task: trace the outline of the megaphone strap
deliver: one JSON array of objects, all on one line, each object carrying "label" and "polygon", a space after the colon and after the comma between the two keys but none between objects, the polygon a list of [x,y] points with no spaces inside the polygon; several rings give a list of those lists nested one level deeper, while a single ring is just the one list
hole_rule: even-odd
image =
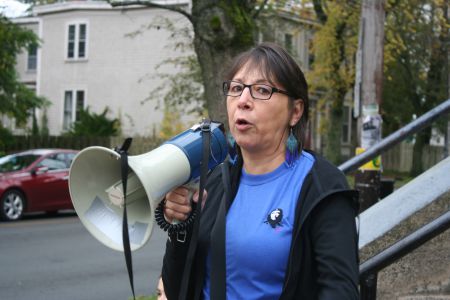
[{"label": "megaphone strap", "polygon": [[203,194],[206,183],[208,171],[208,166],[210,150],[211,136],[211,125],[210,127],[211,120],[205,119],[202,124],[202,161],[200,171],[199,196],[198,202],[195,210],[198,217],[195,220],[192,232],[188,250],[183,274],[180,288],[179,299],[182,300],[187,300],[188,294],[188,287],[190,279],[192,265],[194,260],[195,254],[197,250],[197,245],[200,221],[201,217],[201,212],[203,205]]},{"label": "megaphone strap", "polygon": [[133,269],[130,242],[128,229],[127,208],[126,204],[127,186],[129,166],[128,163],[128,150],[131,144],[132,140],[131,138],[127,138],[124,142],[120,148],[116,148],[115,151],[119,153],[121,158],[121,176],[123,188],[124,201],[123,206],[122,236],[123,242],[124,254],[131,288],[134,300],[135,300],[135,295],[133,275]]}]

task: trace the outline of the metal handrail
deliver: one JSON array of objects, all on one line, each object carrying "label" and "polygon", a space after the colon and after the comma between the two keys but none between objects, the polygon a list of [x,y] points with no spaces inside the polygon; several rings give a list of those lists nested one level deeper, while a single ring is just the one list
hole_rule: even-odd
[{"label": "metal handrail", "polygon": [[[360,298],[363,300],[375,300],[377,292],[377,277],[378,272],[404,256],[444,231],[450,228],[450,210],[448,212],[417,230],[388,248],[372,257],[360,265]],[[402,141],[409,136],[419,131],[433,123],[436,119],[450,111],[450,98],[415,120],[385,138],[375,145],[371,147],[361,154],[356,156],[345,162],[338,167],[342,172],[347,173],[355,170],[364,164]]]},{"label": "metal handrail", "polygon": [[370,274],[378,272],[414,250],[433,238],[450,228],[450,211],[448,211],[439,217],[409,235],[366,261],[360,265],[360,277],[365,277]]},{"label": "metal handrail", "polygon": [[409,235],[361,264],[359,269],[360,279],[360,300],[376,300],[377,288],[377,276],[378,272],[395,262],[427,242],[450,228],[450,211],[447,212]]},{"label": "metal handrail", "polygon": [[448,99],[415,120],[381,140],[380,142],[366,150],[366,151],[350,159],[342,164],[338,167],[342,172],[347,173],[355,170],[367,162],[379,155],[383,152],[391,148],[409,136],[417,132],[431,124],[438,118],[446,113],[450,112],[450,99]]}]

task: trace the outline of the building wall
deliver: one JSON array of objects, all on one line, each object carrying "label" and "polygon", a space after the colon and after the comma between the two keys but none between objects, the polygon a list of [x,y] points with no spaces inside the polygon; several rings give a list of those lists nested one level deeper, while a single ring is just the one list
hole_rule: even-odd
[{"label": "building wall", "polygon": [[[165,59],[175,57],[180,54],[170,47],[169,32],[162,28],[144,30],[133,37],[129,35],[156,21],[162,16],[167,17],[178,26],[190,26],[189,21],[179,14],[165,10],[145,8],[131,9],[112,9],[105,4],[68,2],[41,7],[35,11],[41,23],[40,34],[42,45],[40,52],[39,71],[37,76],[38,94],[47,97],[52,104],[47,110],[49,134],[56,135],[63,133],[64,93],[68,90],[85,90],[85,104],[91,112],[100,113],[108,106],[110,110],[109,117],[121,119],[123,135],[150,135],[157,128],[163,117],[163,110],[155,110],[156,101],[143,102],[153,88],[161,84],[161,79],[148,77],[155,73],[155,67]],[[67,46],[68,24],[79,23],[87,23],[87,59],[75,60],[67,59]],[[22,70],[26,55],[19,57],[18,68]],[[27,80],[28,73],[20,71],[22,80]]]},{"label": "building wall", "polygon": [[[33,70],[29,70],[27,62],[28,62],[28,49],[23,49],[21,53],[17,58],[16,69],[20,77],[22,82],[26,83],[29,87],[35,88],[37,76],[37,69]],[[19,23],[21,26],[32,31],[39,36],[39,20],[35,18],[31,18],[26,21],[25,19],[23,23]]]}]

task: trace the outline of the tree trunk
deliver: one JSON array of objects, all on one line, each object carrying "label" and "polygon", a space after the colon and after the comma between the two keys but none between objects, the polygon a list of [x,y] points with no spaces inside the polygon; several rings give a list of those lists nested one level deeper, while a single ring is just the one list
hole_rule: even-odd
[{"label": "tree trunk", "polygon": [[194,46],[198,61],[201,68],[206,102],[206,106],[210,118],[214,120],[226,123],[227,117],[222,88],[223,77],[233,57],[242,51],[247,50],[255,44],[254,34],[256,26],[255,23],[256,14],[254,1],[204,0],[192,0],[192,8],[190,13],[185,10],[175,6],[155,3],[151,1],[130,0],[123,2],[111,2],[112,7],[136,5],[145,5],[151,7],[166,9],[180,13],[188,18],[193,25],[194,33]]},{"label": "tree trunk", "polygon": [[342,124],[342,114],[337,111],[330,111],[330,116],[327,133],[327,143],[325,155],[329,160],[335,164],[339,164],[341,161],[341,146],[342,126],[339,124]]},{"label": "tree trunk", "polygon": [[226,104],[222,91],[222,85],[224,74],[226,71],[226,67],[230,62],[234,54],[230,50],[222,51],[216,51],[213,46],[212,46],[198,38],[194,40],[196,53],[203,53],[197,57],[202,70],[202,75],[205,91],[206,105],[209,117],[213,120],[226,123],[227,119]]},{"label": "tree trunk", "polygon": [[222,84],[225,72],[234,56],[243,51],[248,49],[255,44],[254,35],[254,21],[251,15],[252,10],[252,6],[248,5],[246,1],[238,2],[220,1],[212,2],[208,0],[193,1],[192,12],[192,20],[195,34],[194,43],[195,49],[202,72],[203,81],[205,89],[205,95],[209,117],[214,120],[226,123],[227,119],[226,107],[224,102],[225,98],[222,93]]},{"label": "tree trunk", "polygon": [[426,128],[417,134],[415,143],[413,149],[413,159],[412,166],[410,174],[411,176],[415,177],[421,174],[424,170],[422,156],[424,146],[428,144],[430,139],[431,132],[431,128]]}]

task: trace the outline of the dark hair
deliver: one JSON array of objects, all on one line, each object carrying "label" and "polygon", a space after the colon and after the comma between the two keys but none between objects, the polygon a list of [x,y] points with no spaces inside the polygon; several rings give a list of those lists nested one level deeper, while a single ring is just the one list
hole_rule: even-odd
[{"label": "dark hair", "polygon": [[247,67],[260,69],[263,76],[273,85],[277,84],[281,85],[281,88],[288,92],[291,101],[299,99],[303,100],[304,110],[302,117],[293,128],[293,133],[299,142],[299,153],[302,150],[305,139],[306,128],[308,120],[309,107],[308,90],[307,83],[303,73],[298,65],[285,49],[274,43],[262,43],[251,49],[238,55],[234,60],[226,76],[225,80],[232,80],[235,75],[244,65],[248,64]]}]

